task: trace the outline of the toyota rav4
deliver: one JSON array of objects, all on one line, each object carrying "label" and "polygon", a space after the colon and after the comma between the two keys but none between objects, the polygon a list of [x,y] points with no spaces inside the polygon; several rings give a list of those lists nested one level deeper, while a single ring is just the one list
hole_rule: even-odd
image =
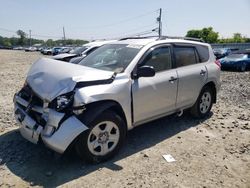
[{"label": "toyota rav4", "polygon": [[220,64],[216,60],[210,45],[205,43],[186,39],[148,37],[142,38],[127,38],[102,46],[87,56],[78,64],[70,64],[44,58],[37,61],[30,67],[24,86],[14,97],[14,106],[15,117],[20,126],[20,131],[23,137],[34,143],[42,142],[48,147],[57,152],[62,153],[71,145],[75,147],[78,154],[87,161],[98,162],[106,160],[112,156],[118,151],[126,137],[127,131],[137,126],[173,113],[182,114],[183,110],[188,109],[194,117],[204,118],[210,111],[212,106],[216,101],[216,96],[220,86]]}]

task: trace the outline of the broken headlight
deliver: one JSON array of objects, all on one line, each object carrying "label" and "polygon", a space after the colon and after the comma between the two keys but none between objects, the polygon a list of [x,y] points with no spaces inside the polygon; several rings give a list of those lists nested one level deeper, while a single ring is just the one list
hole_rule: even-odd
[{"label": "broken headlight", "polygon": [[61,111],[72,106],[73,104],[73,100],[74,96],[71,92],[70,94],[67,94],[59,96],[56,99],[56,105],[57,103],[56,107],[58,111]]}]

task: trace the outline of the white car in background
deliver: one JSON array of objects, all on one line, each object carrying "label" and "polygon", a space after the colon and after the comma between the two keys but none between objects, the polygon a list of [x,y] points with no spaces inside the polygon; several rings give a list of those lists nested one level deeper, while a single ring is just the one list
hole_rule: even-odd
[{"label": "white car in background", "polygon": [[115,41],[113,40],[107,40],[103,41],[98,41],[92,42],[85,44],[81,47],[77,47],[76,49],[72,50],[68,53],[63,53],[53,56],[52,59],[68,62],[73,58],[80,57],[84,57],[90,53],[92,52],[99,47],[103,45]]}]

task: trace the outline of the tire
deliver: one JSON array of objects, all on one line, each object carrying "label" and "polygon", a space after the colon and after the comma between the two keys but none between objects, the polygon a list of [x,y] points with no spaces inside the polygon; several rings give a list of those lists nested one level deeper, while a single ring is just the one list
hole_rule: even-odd
[{"label": "tire", "polygon": [[196,102],[192,107],[190,111],[193,116],[197,118],[203,118],[207,116],[210,113],[213,103],[214,100],[213,100],[215,96],[214,95],[211,88],[207,86],[205,86],[201,91],[198,98]]},{"label": "tire", "polygon": [[242,63],[239,69],[241,72],[245,72],[246,70],[246,64],[244,63]]},{"label": "tire", "polygon": [[123,144],[126,137],[127,130],[124,122],[121,117],[116,114],[115,112],[111,111],[106,111],[101,114],[92,122],[88,125],[89,129],[81,134],[78,139],[75,146],[76,151],[79,156],[86,161],[93,163],[99,163],[107,160],[114,156],[119,150]]}]

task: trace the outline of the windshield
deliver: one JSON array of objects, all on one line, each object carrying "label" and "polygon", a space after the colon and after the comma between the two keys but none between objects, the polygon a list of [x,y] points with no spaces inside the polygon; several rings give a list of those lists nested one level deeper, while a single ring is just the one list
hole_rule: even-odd
[{"label": "windshield", "polygon": [[142,46],[133,45],[125,44],[107,44],[97,49],[93,52],[84,58],[79,64],[85,66],[94,68],[98,69],[111,71],[119,73],[124,71],[129,64],[137,54]]},{"label": "windshield", "polygon": [[78,47],[70,51],[71,54],[75,54],[79,55],[88,48],[86,47]]},{"label": "windshield", "polygon": [[227,58],[234,59],[242,58],[240,59],[245,58],[248,56],[244,54],[232,54],[228,56],[227,57]]}]

